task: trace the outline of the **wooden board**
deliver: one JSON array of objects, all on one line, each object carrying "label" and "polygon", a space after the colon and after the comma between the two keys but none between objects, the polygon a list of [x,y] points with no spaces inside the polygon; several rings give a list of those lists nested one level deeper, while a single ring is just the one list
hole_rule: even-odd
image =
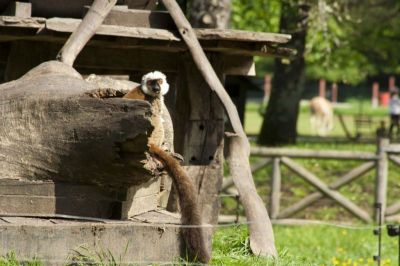
[{"label": "wooden board", "polygon": [[121,202],[124,201],[126,196],[123,190],[102,188],[94,186],[71,184],[67,183],[24,181],[5,179],[0,180],[0,216],[4,215],[52,217],[55,215],[70,215],[87,217],[108,218],[121,218]]},{"label": "wooden board", "polygon": [[[276,44],[282,44],[289,40],[288,35],[284,35],[268,33],[259,33],[228,30],[223,32],[213,29],[195,29],[195,34],[199,39],[202,46],[205,50],[233,54],[248,56],[256,55],[261,56],[273,56],[286,57],[291,55],[293,51],[286,48],[276,47]],[[89,45],[96,43],[103,46],[124,48],[129,47],[140,47],[151,50],[177,52],[187,50],[186,46],[176,31],[172,30],[141,27],[132,27],[112,25],[102,25],[89,43]],[[69,35],[77,26],[81,20],[79,19],[57,18],[43,19],[45,18],[34,18],[24,19],[13,17],[0,17],[0,41],[6,41],[17,40],[21,38],[35,40],[64,42]],[[143,23],[138,25],[144,26],[152,24],[151,20],[148,24]]]}]

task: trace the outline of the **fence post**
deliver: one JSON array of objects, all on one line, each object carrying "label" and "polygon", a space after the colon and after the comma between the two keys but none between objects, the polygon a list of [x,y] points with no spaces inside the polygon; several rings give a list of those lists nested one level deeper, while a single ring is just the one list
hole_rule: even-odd
[{"label": "fence post", "polygon": [[270,210],[271,216],[272,219],[276,219],[279,213],[280,203],[281,183],[280,159],[279,157],[278,157],[274,157],[273,160],[272,173],[271,194]]},{"label": "fence post", "polygon": [[[383,222],[384,220],[386,209],[386,203],[388,175],[388,157],[386,153],[383,149],[385,146],[389,145],[389,139],[383,138],[378,138],[377,143],[377,151],[378,159],[376,169],[376,174],[375,199],[375,203],[381,203],[381,218]],[[375,214],[375,221],[379,221],[379,214],[377,211]]]}]

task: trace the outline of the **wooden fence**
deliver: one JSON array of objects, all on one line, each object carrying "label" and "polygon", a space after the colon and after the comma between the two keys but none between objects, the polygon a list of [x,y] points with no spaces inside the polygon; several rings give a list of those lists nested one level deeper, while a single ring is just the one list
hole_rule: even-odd
[{"label": "wooden fence", "polygon": [[[380,203],[382,207],[382,219],[387,221],[400,220],[400,201],[390,206],[387,206],[387,191],[389,160],[393,162],[395,165],[400,166],[400,156],[395,155],[400,153],[400,144],[390,144],[388,139],[379,139],[376,153],[366,152],[340,151],[308,150],[256,147],[251,150],[252,155],[258,157],[262,157],[257,163],[252,166],[253,173],[272,163],[271,192],[269,205],[270,217],[273,219],[285,219],[290,218],[299,211],[303,210],[317,201],[324,197],[328,197],[338,204],[343,207],[356,217],[365,222],[378,221],[379,214],[376,210],[373,216],[354,203],[337,190],[347,185],[374,169],[376,170],[375,181],[375,190],[374,197],[375,203]],[[303,166],[293,160],[293,158],[333,159],[342,160],[357,160],[362,162],[362,163],[328,185],[318,177]],[[308,195],[296,203],[289,206],[284,209],[280,208],[281,190],[281,163],[301,178],[314,187],[318,191]],[[232,192],[232,182],[228,178],[223,185],[223,191]]]}]

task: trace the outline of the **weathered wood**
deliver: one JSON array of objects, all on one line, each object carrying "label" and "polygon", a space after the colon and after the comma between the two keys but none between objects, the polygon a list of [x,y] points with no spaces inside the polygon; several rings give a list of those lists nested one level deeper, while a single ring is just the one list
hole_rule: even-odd
[{"label": "weathered wood", "polygon": [[175,25],[172,19],[168,13],[163,11],[137,10],[139,9],[126,9],[115,7],[111,11],[104,20],[103,24],[108,25],[113,25],[129,27],[154,28],[175,30]]},{"label": "weathered wood", "polygon": [[57,57],[58,60],[68,65],[72,66],[77,56],[89,40],[96,32],[97,28],[101,25],[103,21],[112,8],[116,4],[117,0],[94,0],[94,1],[89,10],[82,21],[77,28],[68,39],[59,53]]},{"label": "weathered wood", "polygon": [[125,196],[122,190],[113,190],[92,186],[78,185],[65,183],[43,182],[36,182],[0,179],[0,215],[32,216],[51,217],[57,214],[104,218],[120,218],[121,214],[121,202],[125,200]]},{"label": "weathered wood", "polygon": [[399,154],[400,152],[400,144],[392,144],[386,143],[388,144],[384,144],[386,145],[382,147],[382,149],[384,152],[391,153]]},{"label": "weathered wood", "polygon": [[45,18],[25,18],[9,16],[0,16],[0,26],[6,27],[17,28],[23,28],[30,29],[29,32],[36,34],[38,29],[44,28],[46,20]]},{"label": "weathered wood", "polygon": [[[181,40],[173,33],[167,30],[158,29],[138,28],[134,28],[124,27],[113,25],[101,25],[96,31],[96,35],[115,36],[136,38],[153,39],[158,40],[177,41]],[[56,32],[73,32],[77,28],[81,21],[82,20],[77,19],[57,18],[46,19],[46,29]]]},{"label": "weathered wood", "polygon": [[392,155],[390,155],[388,156],[391,161],[396,165],[400,167],[400,157],[398,156]]},{"label": "weathered wood", "polygon": [[385,218],[384,216],[386,209],[388,175],[388,156],[384,149],[385,147],[389,145],[389,139],[380,138],[377,142],[377,153],[378,159],[376,167],[375,193],[375,203],[381,204],[381,218],[378,211],[375,212],[375,221],[379,221],[380,217],[383,222]]},{"label": "weathered wood", "polygon": [[385,219],[386,222],[394,222],[399,223],[400,221],[400,215],[389,215],[391,216],[386,216]]},{"label": "weathered wood", "polygon": [[33,16],[38,17],[66,17],[81,18],[83,14],[84,6],[87,5],[91,5],[93,2],[93,0],[81,0],[77,1],[65,0],[29,0],[32,4],[32,8]]},{"label": "weathered wood", "polygon": [[330,188],[317,177],[302,166],[297,163],[286,157],[282,157],[281,160],[288,168],[297,174],[310,184],[318,189],[322,193],[334,200],[341,205],[350,212],[362,220],[366,222],[372,222],[371,218],[368,213],[363,210],[356,205],[352,202],[340,194],[339,192],[331,190]]},{"label": "weathered wood", "polygon": [[10,3],[7,8],[3,13],[3,15],[20,17],[21,18],[26,18],[31,17],[32,10],[32,6],[31,3],[25,3],[16,1]]},{"label": "weathered wood", "polygon": [[196,29],[196,35],[199,39],[210,40],[219,40],[219,39],[240,41],[253,42],[251,41],[258,42],[285,43],[286,43],[291,39],[291,35],[283,34],[272,33],[258,32],[251,32],[239,30],[219,29]]},{"label": "weathered wood", "polygon": [[280,207],[281,182],[280,160],[279,158],[278,158],[273,158],[272,172],[271,187],[272,193],[271,191],[270,207],[271,219],[275,219],[278,216]]},{"label": "weathered wood", "polygon": [[[220,190],[223,176],[222,167],[223,138],[224,130],[223,109],[215,94],[209,89],[207,84],[198,71],[192,60],[187,54],[183,54],[177,61],[179,68],[176,83],[177,88],[175,106],[173,119],[175,127],[175,150],[184,157],[185,168],[191,178],[195,180],[198,189],[199,201],[202,211],[204,223],[215,224],[217,223],[219,208],[220,208],[218,194]],[[217,56],[209,55],[212,59],[213,63],[219,74],[221,79],[223,79],[221,59]],[[207,232],[208,247],[211,249],[211,239],[213,228]]]},{"label": "weathered wood", "polygon": [[162,2],[169,12],[175,23],[192,56],[195,63],[203,77],[212,90],[216,92],[222,103],[226,111],[233,129],[242,139],[242,147],[249,155],[249,144],[237,111],[232,101],[217,76],[206,56],[200,44],[194,31],[182,12],[178,4],[173,0],[162,0]]},{"label": "weathered wood", "polygon": [[143,101],[130,101],[112,98],[106,99],[98,99],[90,97],[87,93],[96,89],[95,85],[82,80],[79,73],[62,63],[53,61],[45,63],[30,71],[20,79],[0,86],[1,95],[0,100],[2,104],[0,134],[0,159],[1,179],[10,178],[21,180],[59,180],[79,183],[106,184],[110,186],[123,186],[129,184],[139,184],[148,180],[154,176],[156,164],[146,159],[147,141],[146,133],[151,131],[151,127],[149,114],[150,108],[148,103]]},{"label": "weathered wood", "polygon": [[250,246],[254,254],[265,256],[268,255],[276,257],[277,253],[275,246],[272,226],[266,209],[262,200],[257,193],[252,176],[250,167],[248,163],[244,163],[243,161],[248,162],[248,156],[242,148],[239,137],[235,136],[230,136],[228,139],[229,151],[227,155],[227,159],[230,171],[234,181],[235,185],[239,192],[240,198],[246,212],[247,222],[249,222]]},{"label": "weathered wood", "polygon": [[385,214],[387,216],[389,216],[397,214],[399,211],[400,213],[400,202],[397,202],[393,204],[392,205],[387,207]]},{"label": "weathered wood", "polygon": [[[363,175],[375,167],[375,162],[367,162],[353,169],[327,186],[331,189],[336,190],[353,181],[359,177]],[[277,218],[281,219],[290,217],[296,213],[310,206],[314,203],[320,199],[324,197],[324,194],[320,192],[314,192],[304,198],[298,202],[290,206],[283,210],[278,214]]]},{"label": "weathered wood", "polygon": [[128,8],[133,9],[146,9],[151,10],[155,8],[158,2],[155,0],[125,0],[125,2],[128,6]]},{"label": "weathered wood", "polygon": [[361,160],[377,160],[378,158],[377,154],[366,152],[361,152],[339,151],[317,150],[294,149],[276,148],[255,147],[251,147],[251,154],[254,156],[279,157],[283,156],[293,158],[308,158],[331,159],[338,159]]},{"label": "weathered wood", "polygon": [[[152,264],[170,264],[181,256],[185,259],[185,253],[181,247],[179,222],[179,218],[170,217],[157,213],[153,219],[141,222],[135,221],[115,221],[93,222],[62,219],[22,218],[14,217],[7,217],[0,220],[1,244],[0,256],[4,256],[11,251],[18,252],[18,257],[30,260],[35,257],[44,265],[58,266],[77,263],[73,256],[80,252],[88,255],[84,258],[93,258],[93,263],[86,261],[82,264],[96,264],[100,259],[93,254],[104,254],[108,252],[114,256],[119,264],[147,265]],[[169,224],[158,223],[160,221],[170,221]]]}]

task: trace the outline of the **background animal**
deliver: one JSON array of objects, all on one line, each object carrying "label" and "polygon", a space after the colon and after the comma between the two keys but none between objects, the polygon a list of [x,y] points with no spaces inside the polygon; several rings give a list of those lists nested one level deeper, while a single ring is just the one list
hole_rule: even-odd
[{"label": "background animal", "polygon": [[310,119],[310,123],[312,128],[317,135],[321,136],[325,136],[332,130],[334,126],[334,122],[333,109],[331,102],[324,98],[319,96],[311,99],[310,104],[310,113],[311,111]]}]

